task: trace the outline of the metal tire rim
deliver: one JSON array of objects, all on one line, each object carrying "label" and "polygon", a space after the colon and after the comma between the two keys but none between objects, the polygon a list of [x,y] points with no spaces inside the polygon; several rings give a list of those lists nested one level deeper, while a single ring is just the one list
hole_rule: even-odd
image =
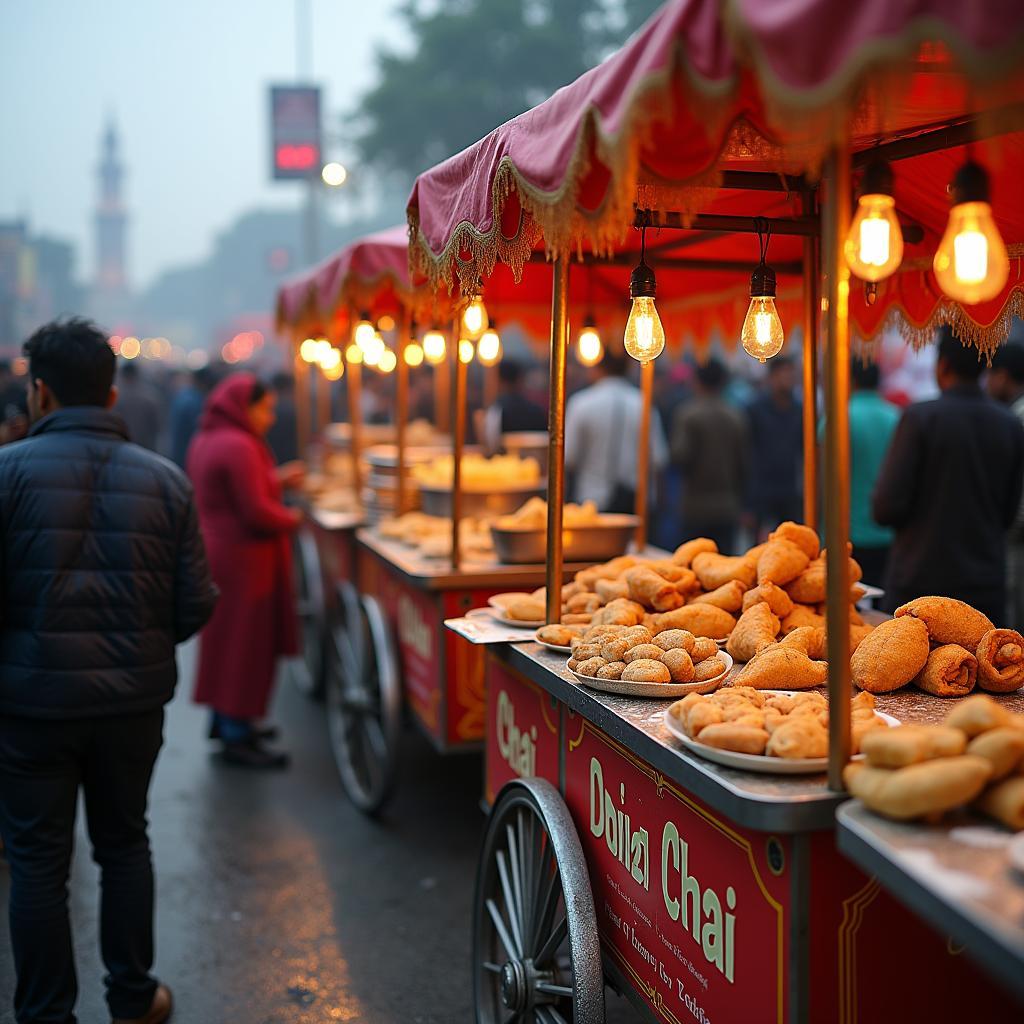
[{"label": "metal tire rim", "polygon": [[309,697],[319,698],[324,694],[327,654],[327,614],[320,557],[316,539],[311,530],[303,528],[295,535],[293,560],[295,569],[297,604],[300,627],[301,657],[291,663],[289,673],[296,688]]}]

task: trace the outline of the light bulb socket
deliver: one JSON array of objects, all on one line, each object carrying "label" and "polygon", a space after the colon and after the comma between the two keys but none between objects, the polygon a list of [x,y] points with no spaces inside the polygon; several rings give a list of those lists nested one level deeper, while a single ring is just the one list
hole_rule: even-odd
[{"label": "light bulb socket", "polygon": [[751,275],[750,288],[750,297],[774,297],[776,293],[776,274],[773,268],[761,261]]},{"label": "light bulb socket", "polygon": [[990,202],[989,175],[983,166],[973,160],[969,160],[962,165],[956,173],[951,184],[951,189],[954,206],[970,202]]},{"label": "light bulb socket", "polygon": [[360,311],[359,317],[360,321],[370,322],[370,315],[369,311],[364,309]]},{"label": "light bulb socket", "polygon": [[877,194],[893,196],[894,178],[892,168],[888,161],[876,159],[867,164],[861,181],[860,196]]},{"label": "light bulb socket", "polygon": [[639,297],[656,297],[656,278],[654,270],[642,260],[633,270],[630,279],[630,298],[635,299]]}]

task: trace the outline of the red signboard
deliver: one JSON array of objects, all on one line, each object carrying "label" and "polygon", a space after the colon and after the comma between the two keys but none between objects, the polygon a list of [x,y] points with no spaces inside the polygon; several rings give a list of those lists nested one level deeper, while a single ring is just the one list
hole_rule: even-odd
[{"label": "red signboard", "polygon": [[272,86],[270,90],[272,173],[275,180],[308,179],[319,175],[322,165],[322,151],[320,105],[320,88],[312,86]]}]

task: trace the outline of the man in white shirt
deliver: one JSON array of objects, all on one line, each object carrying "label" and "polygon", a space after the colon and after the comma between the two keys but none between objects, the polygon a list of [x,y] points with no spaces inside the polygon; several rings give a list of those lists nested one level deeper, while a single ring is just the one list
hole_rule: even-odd
[{"label": "man in white shirt", "polygon": [[[601,511],[634,512],[637,483],[638,443],[642,401],[641,393],[626,377],[629,360],[625,353],[606,352],[602,361],[593,369],[594,383],[570,398],[567,404],[565,427],[565,467],[573,482],[571,497],[577,502],[594,501]],[[669,451],[657,409],[651,409],[651,479],[667,465]]]}]

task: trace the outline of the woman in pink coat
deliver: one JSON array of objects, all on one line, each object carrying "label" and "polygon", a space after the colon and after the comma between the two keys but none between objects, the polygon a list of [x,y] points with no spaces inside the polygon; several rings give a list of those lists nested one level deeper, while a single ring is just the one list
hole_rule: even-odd
[{"label": "woman in pink coat", "polygon": [[300,513],[282,504],[282,486],[295,482],[302,468],[276,467],[264,438],[274,420],[274,395],[248,373],[234,373],[217,386],[207,400],[198,431],[188,451],[187,470],[193,482],[198,513],[213,577],[221,593],[216,611],[201,635],[194,700],[213,709],[210,736],[222,740],[226,759],[253,768],[279,768],[287,765],[288,756],[265,745],[273,731],[258,728],[258,721],[265,716],[279,657],[298,653],[298,634],[289,538],[299,524]]}]

